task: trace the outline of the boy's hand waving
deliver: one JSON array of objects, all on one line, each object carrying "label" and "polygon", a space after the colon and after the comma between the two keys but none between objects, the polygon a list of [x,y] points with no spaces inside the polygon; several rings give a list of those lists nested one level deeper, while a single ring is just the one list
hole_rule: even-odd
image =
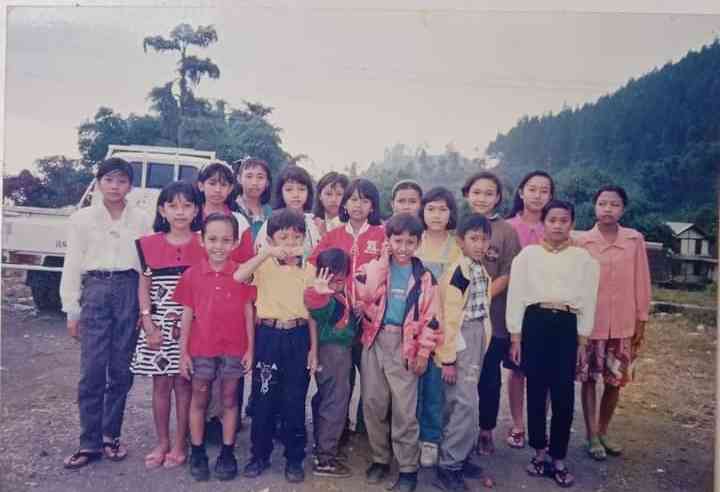
[{"label": "boy's hand waving", "polygon": [[328,283],[333,279],[333,274],[326,268],[322,268],[318,273],[313,282],[313,287],[318,294],[333,294],[332,288],[331,290]]}]

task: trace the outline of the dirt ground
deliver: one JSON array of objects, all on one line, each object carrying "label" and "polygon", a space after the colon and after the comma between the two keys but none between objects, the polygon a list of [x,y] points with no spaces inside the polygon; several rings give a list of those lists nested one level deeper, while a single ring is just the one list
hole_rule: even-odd
[{"label": "dirt ground", "polygon": [[[0,433],[0,491],[107,491],[190,490],[281,492],[286,491],[380,491],[382,487],[366,485],[363,478],[369,458],[368,444],[361,436],[353,437],[348,452],[354,475],[351,479],[333,480],[314,478],[306,460],[307,482],[297,487],[284,482],[282,449],[276,449],[271,470],[256,480],[239,478],[233,482],[193,483],[186,469],[145,471],[142,458],[154,444],[149,379],[137,378],[128,402],[123,437],[132,454],[122,463],[101,462],[75,472],[62,469],[62,459],[77,447],[78,423],[76,400],[79,363],[79,344],[66,336],[63,318],[58,314],[35,312],[26,290],[5,278],[3,291],[1,380],[2,386]],[[716,328],[704,320],[704,328],[691,316],[662,314],[654,316],[648,328],[648,341],[638,365],[637,381],[622,392],[620,406],[612,427],[615,437],[625,445],[625,455],[600,463],[591,461],[584,452],[584,428],[579,402],[576,407],[568,463],[577,478],[575,491],[713,491]],[[550,491],[558,489],[550,480],[527,477],[524,468],[531,455],[530,450],[512,450],[501,442],[510,424],[504,394],[501,419],[496,434],[497,454],[478,460],[495,478],[497,491]],[[237,442],[237,457],[241,464],[248,459],[249,437],[249,418]],[[431,491],[432,470],[422,470],[418,492]],[[483,490],[478,482],[468,482],[472,490]],[[215,448],[208,451],[214,461]]]}]

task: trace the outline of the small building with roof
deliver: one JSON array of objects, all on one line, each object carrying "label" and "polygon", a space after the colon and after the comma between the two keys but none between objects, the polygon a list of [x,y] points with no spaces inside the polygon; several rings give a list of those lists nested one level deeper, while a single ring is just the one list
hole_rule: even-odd
[{"label": "small building with roof", "polygon": [[714,246],[714,239],[693,223],[679,222],[667,222],[665,223],[673,232],[673,241],[670,246],[673,252],[672,259],[672,281],[676,283],[689,284],[702,284],[717,281],[717,265],[718,261]]}]

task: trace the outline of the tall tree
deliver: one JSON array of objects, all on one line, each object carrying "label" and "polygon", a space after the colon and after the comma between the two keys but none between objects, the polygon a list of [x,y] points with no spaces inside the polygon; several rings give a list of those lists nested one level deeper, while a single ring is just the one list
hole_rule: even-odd
[{"label": "tall tree", "polygon": [[48,156],[35,161],[35,165],[38,171],[36,176],[26,170],[21,171],[18,175],[5,177],[3,181],[3,197],[16,205],[24,205],[54,208],[77,204],[92,178],[92,174],[89,164],[80,160],[74,160],[68,159],[64,156]]},{"label": "tall tree", "polygon": [[[220,78],[220,68],[209,58],[201,59],[187,52],[190,47],[206,48],[211,44],[218,41],[217,33],[213,25],[199,26],[194,30],[189,24],[181,23],[172,30],[167,38],[159,35],[145,37],[143,41],[143,48],[146,53],[149,47],[157,52],[176,52],[179,56],[177,67],[177,78],[162,86],[154,88],[149,95],[154,107],[165,119],[165,123],[175,130],[175,142],[179,147],[184,145],[184,132],[187,118],[202,116],[203,105],[201,100],[196,99],[192,87],[197,87],[203,77],[214,79]],[[177,81],[179,88],[179,94],[175,110],[168,95],[172,96],[172,86]],[[176,119],[170,116],[177,113]],[[167,110],[167,114],[162,113]]]},{"label": "tall tree", "polygon": [[87,120],[78,127],[78,145],[84,161],[91,165],[99,162],[105,158],[109,144],[166,145],[173,143],[163,138],[162,123],[160,119],[148,115],[140,116],[133,114],[126,118],[108,107],[99,108],[92,120]]}]

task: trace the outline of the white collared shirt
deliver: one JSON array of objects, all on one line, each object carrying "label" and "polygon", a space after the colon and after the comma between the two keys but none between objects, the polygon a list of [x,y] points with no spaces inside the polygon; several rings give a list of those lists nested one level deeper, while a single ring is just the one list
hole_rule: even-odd
[{"label": "white collared shirt", "polygon": [[540,245],[530,245],[525,248],[513,259],[507,298],[506,319],[508,331],[512,334],[520,334],[526,307],[538,303],[549,303],[566,304],[577,310],[577,327],[578,335],[589,336],[593,329],[599,280],[599,264],[584,248],[570,246],[558,252],[550,252]]},{"label": "white collared shirt", "polygon": [[140,265],[135,240],[152,232],[152,220],[145,212],[127,203],[119,219],[113,220],[107,208],[101,203],[78,210],[69,218],[68,243],[60,286],[60,295],[64,311],[72,321],[80,317],[80,296],[82,275],[87,271],[96,270],[122,271],[132,269],[140,271]]}]

